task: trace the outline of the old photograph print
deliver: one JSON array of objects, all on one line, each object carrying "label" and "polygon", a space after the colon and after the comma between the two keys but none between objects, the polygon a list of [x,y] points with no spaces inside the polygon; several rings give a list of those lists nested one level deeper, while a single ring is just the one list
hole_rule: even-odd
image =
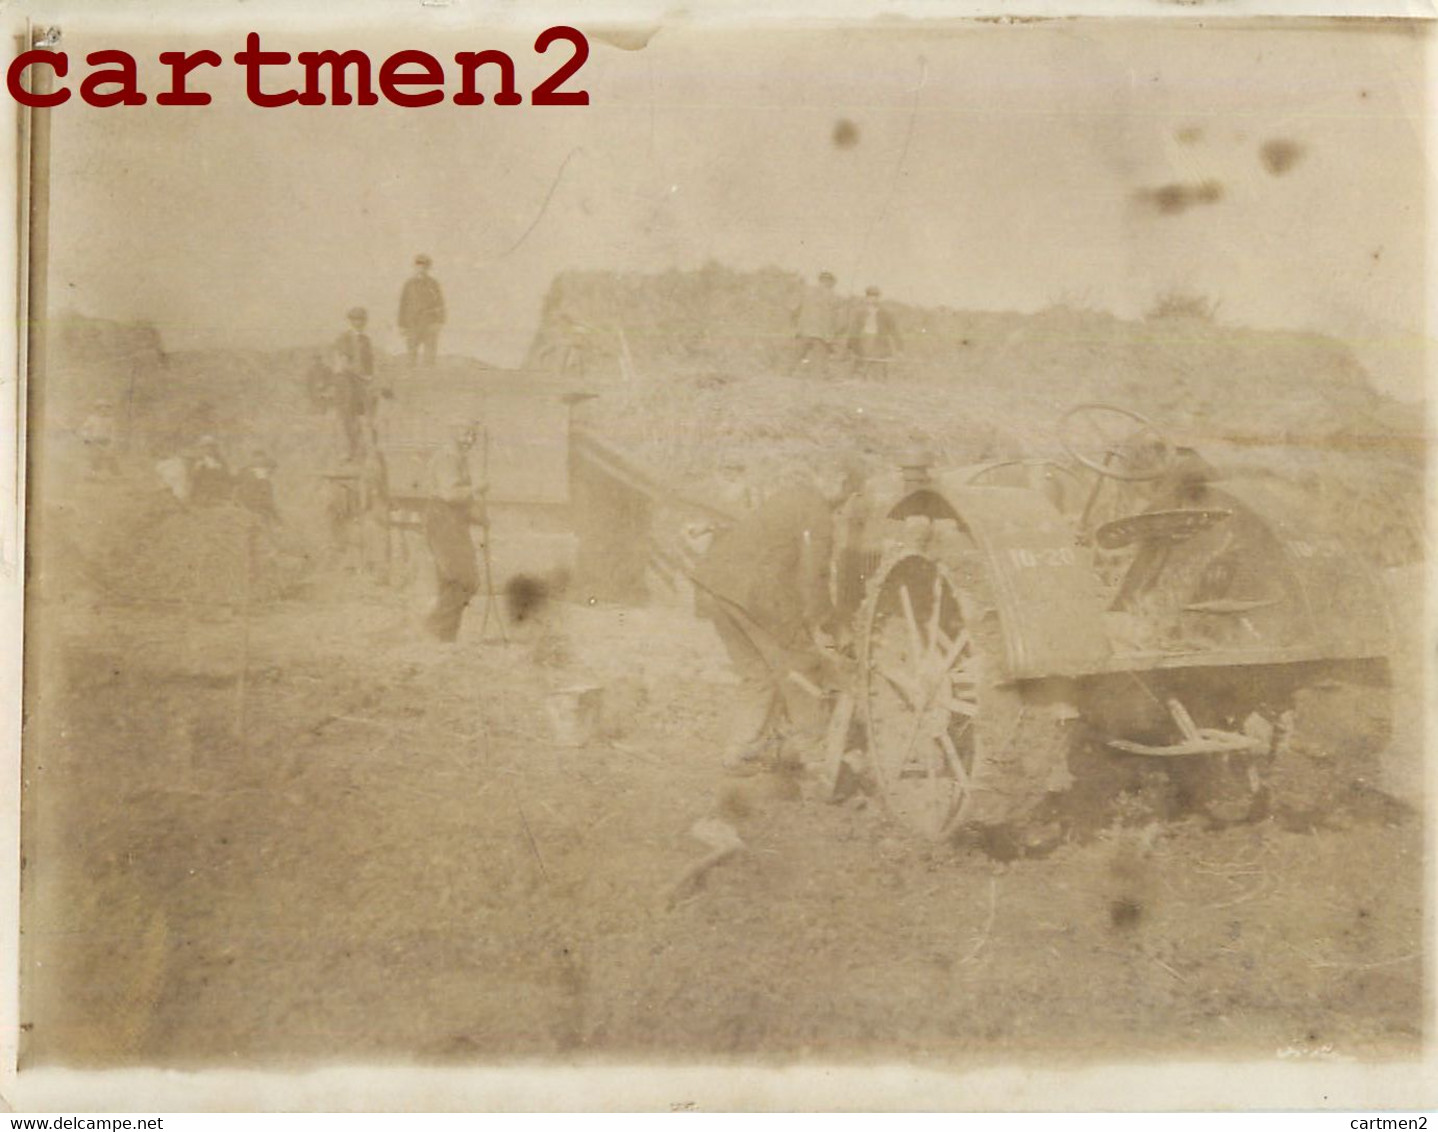
[{"label": "old photograph print", "polygon": [[[1408,23],[1063,21],[619,28],[468,30],[214,26],[138,34],[74,21],[59,30],[70,73],[32,66],[31,82],[73,97],[40,111],[30,365],[20,1030],[22,1067],[300,1068],[322,1064],[790,1064],[1069,1065],[1141,1061],[1411,1061],[1422,1054],[1425,1021],[1423,734],[1425,96],[1422,28]],[[433,57],[435,105],[401,105],[381,89],[387,58],[406,49]],[[208,106],[161,105],[173,77],[161,51],[219,55],[187,77]],[[246,74],[246,36],[296,59]]]}]

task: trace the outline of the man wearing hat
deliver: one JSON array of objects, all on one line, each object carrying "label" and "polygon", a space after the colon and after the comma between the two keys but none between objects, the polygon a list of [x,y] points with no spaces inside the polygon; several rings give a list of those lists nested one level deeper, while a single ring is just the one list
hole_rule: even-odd
[{"label": "man wearing hat", "polygon": [[420,254],[414,258],[415,272],[404,284],[400,302],[398,325],[405,338],[411,369],[419,358],[424,366],[434,365],[439,331],[445,320],[445,306],[441,286],[429,273],[433,262],[428,255]]},{"label": "man wearing hat", "polygon": [[356,307],[347,311],[349,329],[339,336],[332,347],[331,368],[337,379],[334,402],[343,431],[347,460],[359,463],[367,446],[375,442],[374,414],[377,403],[373,346],[366,332],[367,313],[364,308]]},{"label": "man wearing hat", "polygon": [[823,373],[840,329],[839,306],[835,290],[836,279],[832,273],[825,271],[818,275],[818,286],[805,288],[801,301],[794,313],[796,347],[790,374],[813,367],[815,372]]},{"label": "man wearing hat", "polygon": [[429,465],[430,498],[425,515],[425,535],[435,564],[437,588],[435,605],[425,621],[426,629],[441,642],[456,641],[464,610],[480,587],[479,569],[470,529],[476,507],[482,508],[487,485],[473,483],[469,462],[470,453],[478,434],[476,423],[465,421],[455,426],[448,441],[436,452]]},{"label": "man wearing hat", "polygon": [[881,292],[877,286],[868,286],[864,300],[854,312],[849,325],[849,345],[853,358],[855,377],[885,377],[892,361],[903,348],[897,324],[892,314],[881,304]]}]

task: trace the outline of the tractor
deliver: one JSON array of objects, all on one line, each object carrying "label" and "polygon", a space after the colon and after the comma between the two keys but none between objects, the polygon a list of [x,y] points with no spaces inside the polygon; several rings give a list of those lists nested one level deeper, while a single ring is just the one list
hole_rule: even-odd
[{"label": "tractor", "polygon": [[852,626],[853,661],[829,736],[869,773],[891,816],[916,834],[942,840],[965,828],[1021,829],[1075,782],[1069,755],[1081,744],[1119,762],[1160,770],[1192,807],[1219,821],[1249,820],[1278,806],[1320,806],[1332,784],[1355,775],[1353,760],[1374,756],[1387,737],[1389,611],[1381,578],[1345,541],[1305,522],[1273,476],[1224,474],[1137,411],[1087,403],[1062,414],[1053,459],[1017,459],[939,470],[923,452],[905,456],[898,469],[872,477],[839,516],[834,581],[841,624]]}]

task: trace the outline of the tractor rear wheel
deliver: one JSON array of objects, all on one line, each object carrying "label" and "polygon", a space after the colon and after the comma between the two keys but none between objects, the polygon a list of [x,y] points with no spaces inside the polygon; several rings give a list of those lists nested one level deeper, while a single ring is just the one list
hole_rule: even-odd
[{"label": "tractor rear wheel", "polygon": [[872,580],[860,617],[859,694],[870,763],[886,809],[896,821],[926,838],[940,841],[967,827],[1011,827],[1030,815],[1066,770],[1067,714],[1037,700],[1033,689],[1001,678],[1002,641],[997,612],[989,601],[976,554],[969,553],[952,562],[906,546],[891,552]]}]

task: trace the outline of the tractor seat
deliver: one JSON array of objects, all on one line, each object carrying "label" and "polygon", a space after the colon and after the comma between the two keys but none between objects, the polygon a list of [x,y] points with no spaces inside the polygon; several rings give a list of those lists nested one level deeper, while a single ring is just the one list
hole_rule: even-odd
[{"label": "tractor seat", "polygon": [[1094,536],[1097,546],[1104,550],[1118,550],[1137,543],[1179,543],[1232,517],[1232,510],[1214,508],[1184,508],[1144,512],[1105,523],[1096,530]]}]

